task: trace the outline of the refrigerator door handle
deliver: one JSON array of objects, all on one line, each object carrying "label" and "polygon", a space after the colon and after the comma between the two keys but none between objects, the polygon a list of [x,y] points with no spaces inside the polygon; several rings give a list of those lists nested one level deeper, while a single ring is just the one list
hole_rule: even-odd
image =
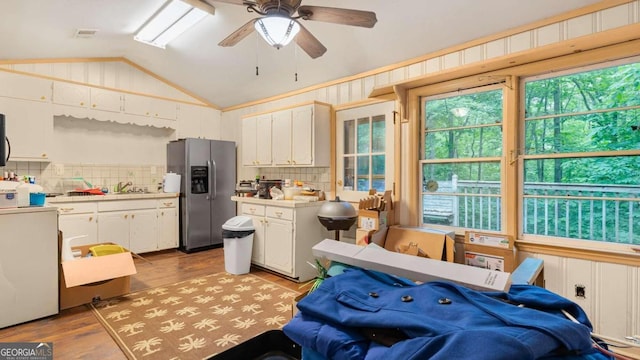
[{"label": "refrigerator door handle", "polygon": [[207,192],[206,200],[211,200],[212,198],[212,190],[211,188],[212,176],[211,161],[209,160],[206,161],[207,169],[208,189],[208,194]]},{"label": "refrigerator door handle", "polygon": [[212,177],[213,185],[211,188],[213,192],[213,194],[212,199],[216,199],[217,195],[217,165],[215,161],[210,161],[211,165],[213,165],[209,168],[212,169],[213,173],[213,176],[209,178],[211,179]]}]

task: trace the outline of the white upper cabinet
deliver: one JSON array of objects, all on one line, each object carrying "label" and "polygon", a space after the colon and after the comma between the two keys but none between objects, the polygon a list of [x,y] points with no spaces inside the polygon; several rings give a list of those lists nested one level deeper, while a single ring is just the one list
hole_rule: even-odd
[{"label": "white upper cabinet", "polygon": [[176,120],[177,116],[177,104],[172,101],[165,100],[144,96],[132,94],[124,94],[124,112],[128,114],[163,119],[172,120]]},{"label": "white upper cabinet", "polygon": [[[328,115],[325,122],[322,118],[323,114],[318,114],[318,120],[314,116],[315,106],[306,106],[308,107],[297,108],[292,110],[291,145],[291,161],[292,165],[306,165],[329,166],[328,156],[325,161],[323,154],[329,153],[329,142],[328,131],[325,135],[322,131],[329,130]],[[315,123],[319,123],[316,131]],[[313,152],[317,147],[318,151]]]},{"label": "white upper cabinet", "polygon": [[253,117],[246,118],[242,120],[242,160],[244,166],[251,166],[258,167],[271,166],[272,162],[272,119],[271,114],[266,114]]},{"label": "white upper cabinet", "polygon": [[272,141],[273,163],[276,166],[288,166],[292,165],[291,151],[292,135],[292,110],[287,110],[283,111],[277,112],[272,115],[272,122],[274,138],[275,141]]},{"label": "white upper cabinet", "polygon": [[2,71],[0,71],[0,96],[18,99],[42,102],[50,102],[52,93],[52,81],[38,77],[28,76]]},{"label": "white upper cabinet", "polygon": [[48,161],[50,152],[52,147],[51,141],[53,134],[53,118],[52,114],[51,103],[36,101],[24,100],[4,97],[0,97],[0,112],[5,115],[6,127],[6,136],[9,140],[11,147],[10,160],[15,161]]},{"label": "white upper cabinet", "polygon": [[220,116],[216,114],[217,110],[204,106],[203,106],[182,103],[178,105],[177,122],[177,138],[193,138],[216,139],[220,139],[220,132],[219,128],[220,120]]},{"label": "white upper cabinet", "polygon": [[53,86],[53,93],[54,115],[63,115],[72,116],[78,118],[90,118],[105,121],[115,121],[125,123],[127,119],[123,119],[121,115],[122,107],[122,96],[120,92],[116,91],[86,86],[73,83],[54,81]]},{"label": "white upper cabinet", "polygon": [[89,103],[89,87],[70,83],[54,81],[53,84],[53,95],[52,100],[54,104],[72,106],[76,107],[87,108]]},{"label": "white upper cabinet", "polygon": [[122,95],[120,92],[109,90],[97,88],[90,88],[90,97],[91,103],[90,108],[93,110],[97,110],[111,112],[120,112],[122,109]]},{"label": "white upper cabinet", "polygon": [[[243,166],[265,166],[265,162],[256,162],[256,155],[262,153],[269,153],[269,144],[273,158],[267,165],[292,167],[297,166],[307,166],[326,167],[330,165],[330,108],[329,104],[314,103],[272,113],[243,119],[242,141],[243,155]],[[257,129],[259,117],[269,117],[272,121],[272,131]]]}]

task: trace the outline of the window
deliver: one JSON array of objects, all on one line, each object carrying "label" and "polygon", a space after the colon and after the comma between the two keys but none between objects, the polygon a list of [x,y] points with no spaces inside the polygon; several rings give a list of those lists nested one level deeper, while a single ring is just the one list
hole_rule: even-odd
[{"label": "window", "polygon": [[528,78],[523,80],[524,131],[522,135],[523,153],[523,190],[521,228],[523,234],[630,244],[640,244],[640,95],[640,63],[636,62],[621,62],[581,69],[558,75]]},{"label": "window", "polygon": [[422,127],[423,131],[420,168],[422,182],[421,197],[421,224],[426,225],[436,224],[484,230],[500,231],[502,227],[501,164],[503,144],[502,136],[503,114],[503,94],[500,86],[492,86],[470,91],[464,91],[423,98],[422,103]]},{"label": "window", "polygon": [[337,195],[346,200],[357,201],[366,195],[371,188],[379,192],[391,189],[393,180],[393,118],[394,102],[387,102],[378,104],[338,111],[336,115],[336,125],[337,169],[336,173],[337,187]]}]

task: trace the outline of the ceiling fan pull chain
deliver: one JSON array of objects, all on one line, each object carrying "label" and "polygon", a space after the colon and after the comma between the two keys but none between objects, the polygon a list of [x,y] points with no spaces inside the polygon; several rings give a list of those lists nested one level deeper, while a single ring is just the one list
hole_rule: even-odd
[{"label": "ceiling fan pull chain", "polygon": [[298,53],[297,46],[293,46],[294,48],[294,53],[295,71],[295,82],[299,81],[298,80]]},{"label": "ceiling fan pull chain", "polygon": [[258,48],[258,37],[257,33],[255,37],[256,41],[255,43],[256,45],[255,51],[256,57],[256,76],[259,76],[259,65]]}]

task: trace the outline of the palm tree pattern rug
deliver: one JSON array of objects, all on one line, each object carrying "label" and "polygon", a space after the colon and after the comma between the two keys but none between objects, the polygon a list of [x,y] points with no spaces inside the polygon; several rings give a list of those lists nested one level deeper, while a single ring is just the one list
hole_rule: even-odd
[{"label": "palm tree pattern rug", "polygon": [[170,285],[154,288],[91,304],[93,312],[122,349],[128,359],[203,359],[226,350],[268,330],[280,329],[291,319],[293,299],[299,294],[255,275],[233,275],[226,273],[219,273],[184,281]]}]

